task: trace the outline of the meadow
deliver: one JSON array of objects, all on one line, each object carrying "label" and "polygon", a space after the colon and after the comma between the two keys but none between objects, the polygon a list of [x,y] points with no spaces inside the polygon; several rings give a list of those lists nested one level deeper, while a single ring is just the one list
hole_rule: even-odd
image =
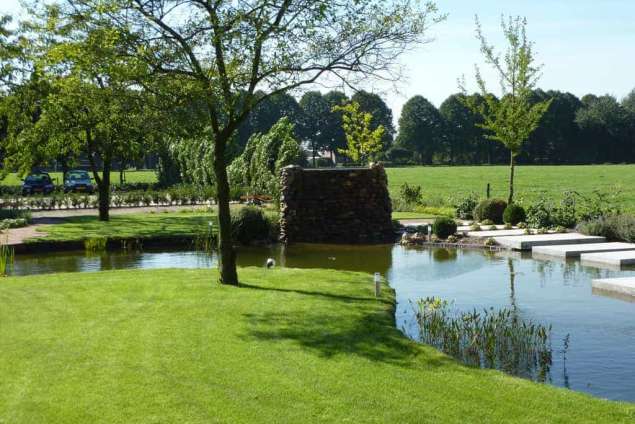
[{"label": "meadow", "polygon": [[[590,165],[568,166],[527,166],[521,165],[516,168],[515,189],[517,201],[530,203],[543,195],[557,202],[565,191],[574,191],[584,196],[590,196],[597,190],[615,197],[614,200],[626,211],[635,212],[635,165]],[[486,197],[486,187],[489,182],[492,197],[507,198],[509,168],[505,166],[477,166],[427,167],[386,168],[390,193],[392,197],[398,196],[400,186],[404,183],[421,186],[425,203],[430,206],[452,206],[456,200],[464,197],[473,192],[482,197]]]}]

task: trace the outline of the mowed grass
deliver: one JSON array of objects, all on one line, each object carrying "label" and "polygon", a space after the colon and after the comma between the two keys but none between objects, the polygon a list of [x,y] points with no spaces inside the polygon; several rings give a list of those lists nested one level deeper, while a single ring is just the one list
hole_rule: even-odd
[{"label": "mowed grass", "polygon": [[409,341],[394,326],[393,293],[385,287],[381,299],[374,298],[370,275],[337,271],[241,268],[242,288],[216,285],[217,273],[212,270],[137,270],[74,274],[58,274],[2,279],[0,292],[0,422],[13,423],[292,423],[304,422],[409,423],[633,423],[635,405],[594,399],[590,396],[506,376],[500,372],[466,368],[432,348]]},{"label": "mowed grass", "polygon": [[[157,182],[157,178],[156,171],[152,170],[133,170],[125,172],[125,178],[127,183],[153,183]],[[0,180],[0,185],[9,186],[15,186],[23,184],[21,179],[16,173],[9,173],[4,179]],[[62,172],[50,172],[49,174],[53,180],[54,183],[59,184],[63,184],[63,176]],[[110,173],[112,184],[119,184],[119,171],[114,171]],[[91,177],[92,179],[92,174],[89,170]]]},{"label": "mowed grass", "polygon": [[[529,202],[536,200],[544,193],[550,198],[558,201],[564,191],[575,191],[583,195],[591,195],[595,189],[610,194],[619,193],[617,200],[626,211],[635,212],[635,165],[592,165],[570,166],[529,166],[519,165],[516,169],[515,188],[517,199]],[[505,166],[457,166],[455,167],[420,167],[390,168],[386,169],[391,196],[398,195],[400,186],[405,182],[409,184],[420,185],[426,201],[435,204],[452,204],[454,200],[467,196],[471,191],[485,198],[487,182],[491,184],[491,193],[493,197],[507,198],[509,168]]]},{"label": "mowed grass", "polygon": [[79,216],[64,218],[63,222],[37,227],[39,231],[47,234],[44,236],[30,239],[26,242],[53,241],[79,241],[94,238],[120,239],[129,238],[176,237],[189,237],[204,234],[208,230],[210,221],[216,226],[216,219],[213,213],[205,211],[185,211],[183,212],[168,212],[129,214],[114,214],[110,216],[110,221],[99,221],[98,216]]}]

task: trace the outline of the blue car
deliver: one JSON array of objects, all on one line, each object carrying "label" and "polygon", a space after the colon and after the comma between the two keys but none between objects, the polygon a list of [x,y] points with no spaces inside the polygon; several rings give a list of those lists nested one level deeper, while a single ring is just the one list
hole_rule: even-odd
[{"label": "blue car", "polygon": [[67,172],[64,182],[64,193],[75,192],[84,192],[89,194],[93,193],[95,188],[93,184],[90,176],[88,172],[83,170],[74,170]]},{"label": "blue car", "polygon": [[55,187],[48,173],[36,173],[28,175],[23,181],[22,188],[22,195],[41,194],[49,194],[54,191]]}]

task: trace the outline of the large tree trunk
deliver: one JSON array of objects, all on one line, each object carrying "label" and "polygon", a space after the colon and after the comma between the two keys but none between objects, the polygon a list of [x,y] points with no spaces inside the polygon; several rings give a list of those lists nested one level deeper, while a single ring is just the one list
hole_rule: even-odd
[{"label": "large tree trunk", "polygon": [[216,179],[219,229],[218,243],[219,253],[219,262],[220,284],[238,285],[238,278],[236,266],[236,253],[233,246],[230,209],[229,205],[230,197],[230,191],[225,163],[225,156],[226,140],[217,139],[215,144],[214,165],[214,170]]},{"label": "large tree trunk", "polygon": [[514,183],[515,161],[515,157],[513,152],[510,152],[510,166],[509,187],[508,204],[512,204],[513,200],[514,192]]},{"label": "large tree trunk", "polygon": [[102,178],[98,181],[99,203],[99,221],[109,221],[110,195],[110,179],[111,163],[109,159],[103,161],[103,167]]}]

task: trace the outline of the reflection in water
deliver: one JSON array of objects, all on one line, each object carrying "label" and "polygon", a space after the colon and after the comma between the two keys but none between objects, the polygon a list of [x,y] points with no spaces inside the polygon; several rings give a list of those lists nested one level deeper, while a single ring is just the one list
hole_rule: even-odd
[{"label": "reflection in water", "polygon": [[[512,309],[518,319],[553,325],[552,338],[554,352],[563,352],[554,358],[550,383],[618,400],[635,401],[635,303],[595,294],[591,288],[591,279],[635,275],[634,269],[619,272],[582,266],[579,261],[539,260],[514,252],[488,252],[473,250],[436,249],[387,245],[372,246],[308,245],[300,244],[288,246],[257,247],[241,249],[237,259],[241,266],[264,266],[266,258],[272,257],[280,267],[324,268],[371,273],[378,272],[387,277],[396,294],[396,325],[409,336],[417,337],[418,329],[412,303],[420,299],[433,296],[452,301],[457,310],[464,311],[487,308]],[[144,252],[118,251],[89,256],[82,252],[53,252],[42,255],[17,255],[13,275],[137,268],[207,268],[215,266],[216,258],[207,254],[193,251],[170,252],[149,250]],[[372,276],[367,279],[372,285]]]}]

